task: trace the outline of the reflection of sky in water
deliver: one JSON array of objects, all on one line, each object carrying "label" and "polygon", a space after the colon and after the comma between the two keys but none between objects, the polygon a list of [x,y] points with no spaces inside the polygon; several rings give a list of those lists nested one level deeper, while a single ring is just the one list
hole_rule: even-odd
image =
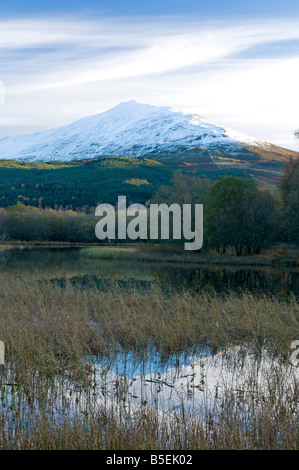
[{"label": "reflection of sky in water", "polygon": [[91,362],[117,374],[118,375],[123,375],[130,379],[141,376],[152,374],[161,374],[169,372],[172,369],[178,369],[178,370],[184,366],[188,366],[202,358],[210,356],[212,352],[210,348],[206,347],[207,348],[201,348],[191,354],[184,352],[175,354],[164,360],[160,354],[156,351],[148,351],[146,357],[142,359],[139,358],[131,352],[125,353],[119,353],[112,359],[98,359],[95,357],[91,357]]}]

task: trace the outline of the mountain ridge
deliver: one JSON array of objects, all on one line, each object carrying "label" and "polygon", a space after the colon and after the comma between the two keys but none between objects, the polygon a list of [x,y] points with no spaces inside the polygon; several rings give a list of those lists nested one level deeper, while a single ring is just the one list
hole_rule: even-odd
[{"label": "mountain ridge", "polygon": [[20,135],[0,139],[0,159],[14,159],[26,161],[68,161],[97,158],[103,156],[144,157],[166,162],[170,165],[195,167],[203,165],[211,170],[230,167],[243,168],[256,175],[267,170],[270,176],[281,175],[284,165],[290,157],[297,157],[298,153],[246,135],[213,123],[200,115],[182,112],[174,108],[137,103],[136,101],[127,101],[102,113],[80,119],[66,126],[29,135]]}]

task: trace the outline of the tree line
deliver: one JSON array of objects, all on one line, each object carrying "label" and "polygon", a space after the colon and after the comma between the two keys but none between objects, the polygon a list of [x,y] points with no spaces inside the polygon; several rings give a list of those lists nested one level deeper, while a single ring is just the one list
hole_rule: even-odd
[{"label": "tree line", "polygon": [[[279,196],[272,193],[267,189],[258,188],[251,179],[229,176],[220,176],[216,182],[190,173],[185,174],[178,172],[174,173],[170,183],[162,185],[151,198],[148,203],[204,204],[204,249],[212,248],[223,254],[231,247],[237,255],[247,255],[259,253],[263,247],[270,246],[273,242],[282,241],[299,246],[299,160],[290,160],[285,169],[280,186]],[[84,211],[35,207],[19,203],[6,208],[0,208],[0,241],[9,240],[40,241],[99,242],[95,236],[95,207],[89,207],[89,211]]]}]

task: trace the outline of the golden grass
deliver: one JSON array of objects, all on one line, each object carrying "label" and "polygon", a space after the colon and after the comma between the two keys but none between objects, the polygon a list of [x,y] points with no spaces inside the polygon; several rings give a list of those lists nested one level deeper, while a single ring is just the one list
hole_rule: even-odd
[{"label": "golden grass", "polygon": [[[291,341],[298,339],[299,305],[293,298],[286,301],[244,293],[241,297],[231,293],[225,297],[209,294],[162,292],[158,287],[142,293],[134,288],[125,291],[114,285],[109,292],[100,292],[93,288],[81,289],[70,284],[63,288],[47,283],[18,278],[7,277],[0,280],[0,338],[6,345],[6,365],[2,368],[0,378],[0,449],[228,449],[299,448],[298,419],[298,389],[291,401],[285,400],[283,368],[274,372],[279,379],[273,382],[272,370],[268,379],[267,401],[253,377],[242,396],[228,390],[223,401],[200,417],[187,419],[183,412],[161,419],[158,411],[146,406],[134,409],[125,407],[122,399],[113,406],[98,406],[93,397],[92,366],[83,358],[91,354],[99,357],[114,356],[118,350],[132,350],[142,355],[151,346],[164,355],[209,344],[216,349],[242,344],[258,352],[265,348],[275,357],[287,361]],[[84,399],[84,409],[71,406],[69,397],[70,383],[81,388]]]},{"label": "golden grass", "polygon": [[175,292],[164,293],[161,289],[154,287],[142,293],[133,287],[125,291],[113,283],[107,292],[100,292],[94,288],[78,288],[69,283],[65,288],[36,280],[5,277],[0,283],[0,339],[5,342],[8,356],[12,359],[16,355],[29,363],[34,360],[44,356],[53,361],[58,356],[73,359],[81,358],[84,353],[105,354],[110,346],[141,350],[149,346],[153,346],[166,353],[207,345],[207,341],[215,348],[238,345],[244,342],[253,344],[256,348],[267,346],[271,351],[287,356],[290,342],[296,339],[299,331],[299,306],[295,299],[282,300],[246,293],[239,295],[231,294],[224,296],[209,293]]}]

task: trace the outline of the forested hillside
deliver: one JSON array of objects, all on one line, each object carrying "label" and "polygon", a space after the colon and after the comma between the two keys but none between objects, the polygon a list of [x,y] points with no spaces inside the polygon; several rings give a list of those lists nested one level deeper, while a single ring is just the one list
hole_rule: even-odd
[{"label": "forested hillside", "polygon": [[82,160],[71,162],[25,162],[14,160],[0,160],[0,207],[6,208],[19,203],[29,206],[44,208],[82,210],[89,212],[89,208],[101,203],[109,203],[115,205],[119,195],[126,195],[128,203],[135,202],[143,204],[150,199],[162,185],[167,185],[170,181],[174,171],[192,172],[200,176],[206,176],[210,179],[215,180],[221,175],[227,174],[246,177],[247,173],[243,170],[237,169],[226,169],[210,171],[205,171],[201,168],[186,165],[174,166],[148,159],[113,157],[108,157],[95,160]]},{"label": "forested hillside", "polygon": [[14,160],[0,161],[0,207],[8,207],[17,203],[44,208],[63,208],[76,210],[78,208],[94,207],[101,202],[116,204],[118,195],[126,195],[128,202],[146,203],[162,184],[168,184],[172,175],[172,171],[156,161],[131,158],[103,158],[98,160],[84,160],[73,162],[63,162],[39,163],[22,162]]},{"label": "forested hillside", "polygon": [[[259,189],[252,179],[223,175],[214,181],[191,172],[185,173],[175,171],[169,181],[169,170],[152,162],[134,160],[131,167],[132,171],[128,173],[127,160],[120,159],[116,161],[106,160],[93,165],[84,164],[67,167],[67,171],[77,176],[71,181],[68,174],[65,185],[61,187],[61,174],[65,168],[60,163],[57,169],[34,169],[2,168],[2,170],[19,171],[23,174],[28,173],[27,181],[34,182],[31,173],[42,174],[46,182],[46,176],[54,182],[56,173],[59,177],[53,188],[53,198],[69,198],[72,193],[68,188],[75,187],[73,181],[80,182],[80,169],[85,178],[87,170],[91,169],[90,180],[95,186],[95,190],[88,192],[88,180],[84,187],[87,195],[102,194],[96,191],[97,178],[101,183],[98,188],[104,195],[97,201],[109,201],[116,204],[118,195],[127,194],[127,205],[138,196],[157,204],[204,204],[204,249],[211,249],[221,253],[233,248],[237,255],[248,255],[260,253],[261,249],[281,241],[299,246],[298,231],[299,222],[298,197],[299,163],[291,160],[287,166],[280,187],[273,193],[266,189]],[[98,219],[95,215],[95,206],[84,206],[77,211],[71,207],[52,208],[35,207],[19,203],[6,208],[0,208],[0,242],[11,240],[72,242],[96,242],[95,229]],[[116,172],[120,178],[114,180]],[[145,193],[149,186],[151,193]],[[148,176],[143,172],[148,169]],[[111,179],[116,186],[111,186]],[[177,242],[170,237],[170,242]],[[162,185],[163,178],[167,183]],[[131,241],[129,236],[126,241]]]}]

